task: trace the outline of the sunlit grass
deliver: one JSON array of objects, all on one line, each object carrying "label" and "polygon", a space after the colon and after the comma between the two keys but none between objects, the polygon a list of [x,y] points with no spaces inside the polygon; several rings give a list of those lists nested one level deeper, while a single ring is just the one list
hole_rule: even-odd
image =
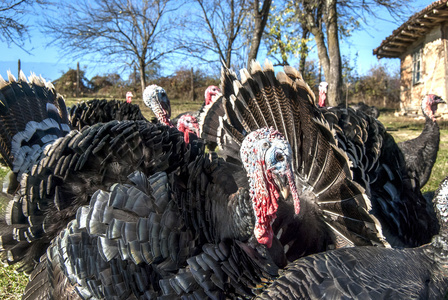
[{"label": "sunlit grass", "polygon": [[0,268],[0,299],[21,299],[21,295],[23,294],[25,288],[28,281],[28,276],[22,273],[17,272],[15,266],[4,266]]},{"label": "sunlit grass", "polygon": [[[15,266],[0,265],[0,299],[20,299],[25,287],[28,280],[28,276],[22,273],[17,272]],[[3,215],[7,204],[10,199],[4,194],[0,194],[0,213]],[[0,180],[2,183],[9,170],[10,169],[0,165]]]},{"label": "sunlit grass", "polygon": [[[418,119],[405,117],[396,117],[391,113],[380,115],[379,120],[388,128],[389,132],[394,138],[396,142],[399,142],[411,139],[417,137],[422,132],[425,121],[422,117]],[[427,192],[434,191],[438,188],[439,184],[448,174],[448,121],[438,120],[438,122],[440,129],[440,140],[439,149],[436,162],[433,168],[430,178],[425,186],[421,189],[423,193]]]}]

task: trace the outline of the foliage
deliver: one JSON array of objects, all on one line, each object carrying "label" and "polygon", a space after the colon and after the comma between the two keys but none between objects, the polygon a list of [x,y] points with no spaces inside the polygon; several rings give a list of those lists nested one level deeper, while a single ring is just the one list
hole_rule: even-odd
[{"label": "foliage", "polygon": [[[277,60],[279,65],[289,65],[290,56],[291,54],[296,57],[300,56],[306,58],[309,51],[308,44],[312,39],[307,38],[308,32],[304,33],[300,22],[295,13],[293,1],[287,1],[284,7],[271,6],[271,16],[268,21],[267,27],[265,33],[265,40],[268,50],[268,54],[271,59]],[[277,58],[281,56],[281,61]]]},{"label": "foliage", "polygon": [[112,73],[111,74],[107,74],[103,76],[98,75],[93,77],[90,81],[93,92],[97,92],[105,88],[114,86],[118,86],[122,80],[121,79],[120,75]]},{"label": "foliage", "polygon": [[194,92],[195,100],[202,102],[204,98],[205,89],[210,85],[219,85],[219,78],[208,75],[200,69],[192,70],[194,69],[188,69],[185,67],[181,67],[175,71],[175,73],[171,76],[158,78],[153,82],[165,88],[170,99],[191,100],[193,99],[191,92],[191,80],[193,75]]},{"label": "foliage", "polygon": [[0,266],[0,289],[1,299],[10,300],[17,299],[21,299],[21,296],[24,291],[26,285],[28,281],[28,276],[22,273],[17,273],[15,266]]},{"label": "foliage", "polygon": [[379,107],[385,107],[397,109],[399,108],[400,98],[400,81],[399,74],[390,74],[386,66],[385,65],[377,64],[370,69],[366,75],[360,77],[353,85],[351,99],[361,99],[356,102],[362,101],[370,105],[375,105]]},{"label": "foliage", "polygon": [[[399,73],[390,74],[386,65],[374,65],[364,76],[359,76],[356,70],[356,59],[343,56],[343,78],[344,82],[343,99],[347,97],[349,103],[356,103],[361,102],[379,107],[399,108]],[[208,85],[220,85],[219,74],[211,74],[199,68],[193,69],[186,67],[179,67],[171,76],[160,76],[158,65],[155,65],[154,69],[148,69],[151,73],[147,76],[148,84],[157,84],[165,88],[171,99],[192,100],[191,87],[191,79],[193,73],[193,80],[195,99],[201,101],[205,90]],[[127,91],[132,91],[135,98],[141,98],[141,92],[139,86],[139,79],[132,76],[127,80],[123,80],[118,74],[114,73],[94,76],[90,81],[83,76],[85,72],[81,71],[82,85],[82,96],[88,97],[124,99]],[[317,95],[319,82],[322,81],[318,61],[313,59],[306,61],[302,74],[305,80]],[[61,94],[72,97],[75,93],[76,71],[71,69],[54,82],[57,89]]]},{"label": "foliage", "polygon": [[[59,94],[68,95],[74,96],[76,95],[77,75],[77,70],[71,69],[71,68],[59,78],[52,82]],[[80,83],[79,90],[82,95],[90,90],[89,82],[85,75],[85,71],[79,70]]]},{"label": "foliage", "polygon": [[[170,100],[177,99],[184,101],[192,100],[192,77],[193,79],[194,93],[196,101],[203,102],[205,90],[209,85],[215,85],[219,86],[220,80],[218,74],[210,74],[200,69],[193,70],[192,68],[180,67],[175,71],[173,75],[162,77],[157,74],[158,70],[156,68],[147,78],[148,84],[157,84],[163,87],[167,92]],[[123,80],[118,74],[114,73],[103,75],[96,75],[89,81],[84,76],[84,72],[81,70],[82,86],[82,96],[92,98],[107,98],[124,99],[127,91],[131,91],[135,98],[141,98],[142,94],[139,88],[139,82],[131,76],[128,80]],[[74,97],[76,89],[76,71],[71,69],[54,82],[57,91],[67,97]]]}]

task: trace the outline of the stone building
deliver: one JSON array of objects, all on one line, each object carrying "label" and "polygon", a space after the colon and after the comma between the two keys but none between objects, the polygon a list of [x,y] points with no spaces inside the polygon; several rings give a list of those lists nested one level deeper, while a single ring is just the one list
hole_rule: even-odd
[{"label": "stone building", "polygon": [[[448,0],[439,0],[426,7],[421,11],[416,13],[384,40],[379,47],[373,50],[373,54],[380,58],[399,58],[401,62],[400,74],[400,98],[401,102],[400,106],[403,113],[421,113],[420,108],[420,101],[425,94],[436,94],[447,100],[448,94]],[[448,117],[448,110],[447,105],[439,105],[439,113],[444,115],[444,117]]]}]

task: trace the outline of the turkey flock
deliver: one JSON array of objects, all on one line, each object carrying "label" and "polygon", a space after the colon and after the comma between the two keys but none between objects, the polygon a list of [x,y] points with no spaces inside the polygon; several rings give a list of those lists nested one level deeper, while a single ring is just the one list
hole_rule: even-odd
[{"label": "turkey flock", "polygon": [[248,70],[242,69],[238,75],[230,69],[222,68],[220,87],[209,87],[202,109],[172,119],[169,99],[163,87],[151,84],[143,93],[143,103],[152,109],[157,119],[147,121],[137,105],[121,101],[92,100],[67,108],[63,99],[50,83],[36,76],[0,79],[0,151],[4,162],[11,170],[3,184],[3,191],[10,199],[0,226],[0,253],[4,263],[19,265],[18,270],[30,274],[22,299],[442,299],[448,297],[448,177],[444,179],[431,199],[424,198],[420,190],[429,178],[439,147],[439,130],[434,114],[442,98],[428,94],[422,101],[422,110],[426,118],[425,128],[418,138],[398,144],[376,118],[359,109],[317,106],[314,94],[297,70],[288,66],[276,74],[268,60],[263,67],[255,60]]}]

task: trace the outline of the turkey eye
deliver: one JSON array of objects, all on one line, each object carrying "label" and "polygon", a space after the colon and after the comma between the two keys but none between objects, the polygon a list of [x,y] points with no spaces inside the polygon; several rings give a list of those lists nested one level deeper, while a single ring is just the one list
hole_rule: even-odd
[{"label": "turkey eye", "polygon": [[264,142],[263,144],[263,148],[269,148],[269,143],[268,142]]},{"label": "turkey eye", "polygon": [[284,155],[282,153],[278,152],[277,154],[276,152],[276,160],[281,162],[282,161],[284,160]]}]

